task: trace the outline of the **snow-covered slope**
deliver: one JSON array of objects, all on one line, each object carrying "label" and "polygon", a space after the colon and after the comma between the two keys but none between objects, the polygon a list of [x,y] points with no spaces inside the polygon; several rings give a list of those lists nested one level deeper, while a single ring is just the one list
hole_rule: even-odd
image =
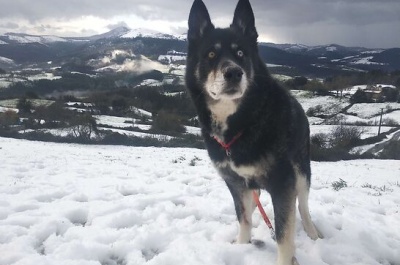
[{"label": "snow-covered slope", "polygon": [[5,67],[14,66],[15,64],[14,60],[4,57],[0,56],[0,68],[3,67]]},{"label": "snow-covered slope", "polygon": [[[264,246],[230,244],[235,238],[238,229],[233,203],[228,190],[211,165],[205,150],[174,148],[145,148],[57,144],[0,138],[1,173],[0,194],[0,265],[66,264],[71,265],[120,264],[183,265],[191,264],[236,265],[275,264],[277,246],[269,236],[269,232],[258,212],[254,213],[253,238],[264,241]],[[371,265],[386,264],[400,264],[400,187],[399,183],[400,167],[398,161],[358,160],[353,161],[330,163],[313,163],[313,179],[310,197],[310,206],[313,219],[325,236],[322,240],[312,241],[306,235],[297,216],[296,241],[298,262],[304,265],[328,264],[332,265],[355,264]],[[264,192],[261,198],[268,215],[274,217],[269,196]],[[342,178],[349,186],[338,191],[333,191],[331,183]]]},{"label": "snow-covered slope", "polygon": [[31,43],[41,43],[43,44],[55,42],[64,42],[68,41],[64,38],[56,36],[46,35],[38,36],[40,35],[33,35],[18,33],[7,33],[2,37],[4,38],[5,37],[8,42],[6,43],[18,43],[22,44]]},{"label": "snow-covered slope", "polygon": [[56,42],[79,41],[85,41],[103,39],[126,38],[133,38],[142,37],[162,39],[179,39],[184,40],[186,36],[175,36],[159,32],[153,30],[140,28],[136,29],[130,29],[126,27],[119,27],[109,31],[105,33],[91,36],[87,37],[73,38],[67,37],[65,38],[56,36],[46,35],[32,35],[21,33],[7,33],[0,36],[0,44],[16,44],[39,43],[44,44]]},{"label": "snow-covered slope", "polygon": [[130,30],[126,33],[120,36],[123,38],[131,38],[144,37],[148,38],[167,39],[178,39],[177,37],[167,34],[152,30],[148,29],[140,28],[136,29],[132,29]]}]

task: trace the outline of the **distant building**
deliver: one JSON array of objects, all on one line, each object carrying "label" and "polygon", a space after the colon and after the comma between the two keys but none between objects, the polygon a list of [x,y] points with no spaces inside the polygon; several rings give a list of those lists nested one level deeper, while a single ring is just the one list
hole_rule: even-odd
[{"label": "distant building", "polygon": [[374,85],[368,85],[364,88],[359,88],[357,92],[352,96],[353,101],[356,103],[360,103],[385,102],[397,102],[399,99],[399,90],[396,86],[383,84],[376,84]]}]

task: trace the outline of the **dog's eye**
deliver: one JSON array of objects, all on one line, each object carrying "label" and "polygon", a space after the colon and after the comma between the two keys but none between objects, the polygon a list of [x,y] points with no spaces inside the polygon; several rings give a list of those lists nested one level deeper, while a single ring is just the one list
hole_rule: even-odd
[{"label": "dog's eye", "polygon": [[244,54],[242,50],[238,50],[237,52],[237,56],[241,58],[242,56],[243,58]]},{"label": "dog's eye", "polygon": [[209,59],[213,59],[216,55],[215,52],[212,51],[208,53],[208,57]]}]

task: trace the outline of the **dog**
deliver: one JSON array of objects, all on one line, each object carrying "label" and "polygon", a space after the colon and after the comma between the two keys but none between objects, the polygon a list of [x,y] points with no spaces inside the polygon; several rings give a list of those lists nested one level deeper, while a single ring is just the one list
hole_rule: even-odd
[{"label": "dog", "polygon": [[311,175],[310,156],[309,124],[303,109],[293,96],[283,88],[272,78],[258,53],[258,35],[255,25],[255,20],[252,8],[248,0],[239,0],[235,10],[232,24],[227,28],[215,28],[205,5],[201,0],[195,0],[190,11],[189,19],[187,65],[185,77],[186,86],[197,112],[201,127],[202,135],[211,160],[226,184],[232,196],[239,225],[239,232],[235,243],[251,243],[252,214],[256,205],[251,194],[254,190],[260,194],[260,190],[267,190],[271,196],[274,212],[276,239],[278,247],[277,265],[296,265],[294,237],[295,231],[296,201],[298,197],[298,207],[305,231],[310,238],[315,240],[322,237],[310,217],[308,202]]}]

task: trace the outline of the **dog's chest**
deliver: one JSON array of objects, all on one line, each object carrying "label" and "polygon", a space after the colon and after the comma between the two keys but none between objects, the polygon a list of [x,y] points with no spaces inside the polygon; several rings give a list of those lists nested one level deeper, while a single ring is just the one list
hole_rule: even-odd
[{"label": "dog's chest", "polygon": [[227,121],[229,117],[237,111],[238,105],[237,103],[231,100],[222,100],[217,103],[208,105],[211,112],[211,116],[212,122],[213,133],[220,138],[227,129],[228,125]]},{"label": "dog's chest", "polygon": [[253,162],[245,164],[239,164],[230,159],[227,159],[222,162],[218,162],[214,163],[216,167],[223,177],[227,177],[226,174],[229,174],[229,172],[233,172],[240,177],[244,178],[247,182],[253,179],[266,178],[270,169],[273,165],[274,161],[273,157],[268,155]]}]

